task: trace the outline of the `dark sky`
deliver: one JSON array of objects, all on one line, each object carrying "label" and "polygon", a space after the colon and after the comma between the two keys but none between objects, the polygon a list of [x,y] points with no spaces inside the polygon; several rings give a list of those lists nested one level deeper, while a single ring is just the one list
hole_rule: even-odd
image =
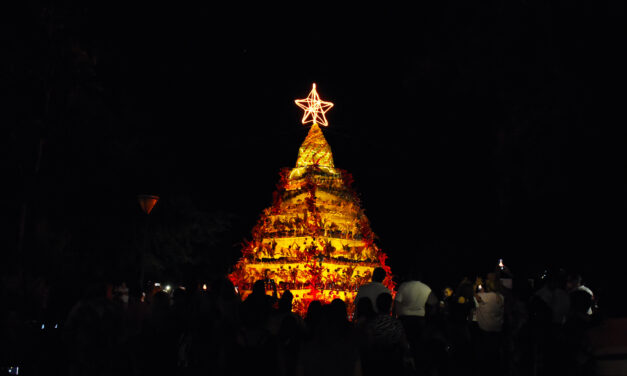
[{"label": "dark sky", "polygon": [[[574,1],[522,1],[470,4],[466,1],[423,3],[410,8],[382,4],[352,8],[305,4],[286,8],[269,4],[195,7],[168,3],[86,5],[72,1],[56,8],[35,2],[23,5],[5,26],[12,57],[2,64],[17,93],[10,104],[19,111],[9,118],[9,135],[34,151],[41,128],[49,141],[42,174],[46,177],[36,193],[54,201],[74,191],[74,207],[97,195],[112,217],[139,192],[158,193],[163,199],[186,194],[203,210],[226,210],[243,217],[241,236],[249,236],[250,227],[271,200],[280,168],[293,166],[307,128],[300,124],[301,111],[292,100],[306,97],[314,81],[322,98],[335,103],[324,132],[333,150],[336,166],[351,172],[373,228],[392,265],[401,269],[410,262],[441,274],[467,267],[489,270],[500,256],[514,270],[535,270],[554,263],[598,277],[625,249],[626,136],[624,116],[624,38],[620,27],[625,6],[617,1],[594,5]],[[59,101],[68,109],[42,127],[24,118],[41,111],[46,85],[41,84],[36,73],[50,61],[65,74],[52,75],[54,92],[73,93],[61,83],[68,79],[83,88]],[[55,177],[61,166],[68,166],[66,173],[75,176],[67,186]],[[27,165],[37,158],[27,153],[8,166]],[[88,73],[80,62],[81,52],[87,58]],[[46,31],[51,24],[57,28],[52,37]]]}]

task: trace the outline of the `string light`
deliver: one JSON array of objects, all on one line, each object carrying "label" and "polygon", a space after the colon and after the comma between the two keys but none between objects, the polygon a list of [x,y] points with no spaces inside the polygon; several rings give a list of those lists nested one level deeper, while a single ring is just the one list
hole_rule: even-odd
[{"label": "string light", "polygon": [[295,100],[296,105],[297,105],[305,111],[304,115],[301,121],[303,125],[310,122],[328,127],[328,123],[325,114],[329,109],[333,107],[333,103],[324,101],[321,100],[316,90],[316,84],[314,83],[312,89],[307,98],[303,99]]}]

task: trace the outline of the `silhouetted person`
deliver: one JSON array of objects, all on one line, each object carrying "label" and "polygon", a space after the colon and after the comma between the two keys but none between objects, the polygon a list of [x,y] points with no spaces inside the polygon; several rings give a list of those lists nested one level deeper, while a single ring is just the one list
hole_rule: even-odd
[{"label": "silhouetted person", "polygon": [[275,301],[271,296],[266,295],[265,286],[265,280],[259,280],[254,283],[253,288],[251,293],[241,305],[241,315],[242,323],[245,327],[256,328],[265,327],[268,318],[273,309],[273,305]]},{"label": "silhouetted person", "polygon": [[287,375],[292,375],[296,374],[296,369],[304,332],[302,322],[298,316],[293,314],[288,314],[282,319],[278,333],[279,349],[281,353],[280,359],[281,361],[282,371]]},{"label": "silhouetted person", "polygon": [[451,346],[449,350],[451,361],[449,365],[449,369],[452,375],[473,373],[474,369],[474,353],[473,349],[470,323],[474,309],[474,294],[472,282],[465,276],[457,286],[449,300],[447,322],[448,336]]},{"label": "silhouetted person", "polygon": [[293,295],[290,290],[285,290],[279,300],[278,305],[278,311],[284,313],[291,313],[292,311],[292,307]]},{"label": "silhouetted person", "polygon": [[[176,369],[178,357],[178,335],[176,326],[177,324],[171,308],[169,294],[163,291],[158,291],[153,296],[150,302],[149,310],[149,314],[144,323],[140,337],[140,348],[141,372],[147,374],[163,374],[174,373]],[[159,353],[159,357],[154,355]]]},{"label": "silhouetted person", "polygon": [[227,362],[226,371],[233,375],[258,373],[263,374],[274,374],[279,372],[280,367],[278,343],[276,337],[267,328],[267,321],[273,309],[274,298],[265,294],[265,281],[259,280],[253,286],[253,291],[241,305],[241,327],[236,337],[235,348],[229,353]]},{"label": "silhouetted person", "polygon": [[297,375],[361,375],[361,363],[357,344],[353,335],[351,326],[348,320],[345,302],[339,299],[334,299],[330,304],[323,306],[323,315],[322,320],[316,329],[312,339],[304,343],[301,350],[297,369]]},{"label": "silhouetted person", "polygon": [[566,279],[565,272],[561,269],[559,269],[550,271],[545,284],[534,294],[549,306],[551,313],[551,321],[555,327],[559,327],[565,323],[570,307],[570,299],[565,289],[566,285]]},{"label": "silhouetted person", "polygon": [[374,318],[377,314],[374,309],[374,306],[369,297],[364,297],[358,301],[355,307],[355,311],[353,321],[355,326],[357,327],[361,326],[370,320]]},{"label": "silhouetted person", "polygon": [[227,277],[222,277],[212,283],[212,289],[215,293],[216,304],[216,308],[218,316],[218,319],[221,323],[219,327],[231,329],[237,324],[239,324],[240,306],[241,302],[239,294],[235,293],[235,288],[232,282]]},{"label": "silhouetted person", "polygon": [[285,290],[282,295],[278,302],[278,308],[272,311],[268,321],[268,328],[273,335],[277,335],[282,322],[287,316],[292,316],[296,320],[300,327],[304,330],[304,324],[301,318],[296,314],[292,312],[292,307],[293,295],[290,290]]},{"label": "silhouetted person", "polygon": [[[225,276],[221,276],[211,283],[210,293],[203,291],[203,295],[206,295],[212,299],[214,314],[214,322],[210,323],[212,327],[212,337],[207,339],[209,349],[197,349],[197,357],[205,364],[209,366],[206,369],[206,373],[219,374],[227,374],[226,369],[231,366],[229,362],[232,360],[231,354],[235,352],[237,348],[236,339],[240,329],[240,308],[241,302],[239,294],[236,293],[233,283]],[[205,353],[198,353],[203,350]]]},{"label": "silhouetted person", "polygon": [[322,320],[322,304],[319,300],[311,301],[307,309],[305,320],[304,318],[306,329],[306,336],[308,339],[312,338],[314,334]]},{"label": "silhouetted person", "polygon": [[[391,316],[392,301],[393,301],[391,294],[383,293],[378,296],[376,303],[378,313],[368,324],[372,337],[371,347],[362,358],[363,368],[365,375],[378,375],[387,373],[396,375],[403,374],[404,366],[404,359],[410,358],[409,345],[406,339],[402,323],[397,319]],[[411,364],[411,370],[413,370],[413,361]]]},{"label": "silhouetted person", "polygon": [[121,306],[114,303],[111,284],[96,283],[88,293],[88,297],[76,303],[69,313],[64,328],[64,334],[68,345],[70,369],[70,375],[103,375],[118,371],[121,366],[118,362],[123,358],[120,352],[122,342],[124,338],[123,318]]},{"label": "silhouetted person", "polygon": [[378,311],[374,305],[379,294],[384,293],[390,293],[389,289],[382,283],[386,277],[386,273],[384,269],[380,267],[378,267],[373,270],[372,281],[363,285],[359,287],[357,294],[353,303],[357,304],[362,297],[368,297],[372,301],[375,312]]},{"label": "silhouetted person", "polygon": [[566,278],[565,272],[561,269],[555,268],[551,268],[547,273],[543,286],[535,292],[530,302],[530,316],[532,325],[534,346],[535,362],[535,366],[539,375],[549,375],[559,372],[561,355],[560,348],[557,343],[558,339],[562,336],[562,331],[570,310],[570,298],[565,290]]},{"label": "silhouetted person", "polygon": [[576,290],[570,293],[571,302],[569,314],[563,329],[563,335],[559,344],[561,348],[563,356],[564,373],[570,375],[592,375],[594,370],[594,351],[589,337],[588,332],[592,325],[592,319],[589,314],[589,310],[592,305],[592,297],[586,290]]},{"label": "silhouetted person", "polygon": [[533,288],[531,283],[528,279],[522,278],[515,278],[512,284],[511,305],[509,328],[509,340],[512,345],[508,363],[510,371],[514,372],[514,375],[526,375],[531,374],[533,363],[533,358],[532,333],[530,320],[529,303],[530,299],[533,294]]},{"label": "silhouetted person", "polygon": [[477,324],[478,328],[476,345],[477,357],[480,374],[485,375],[501,375],[503,371],[503,365],[501,352],[502,340],[502,333],[504,318],[504,297],[499,291],[496,278],[489,276],[487,277],[483,291],[477,291],[475,295]]},{"label": "silhouetted person", "polygon": [[572,273],[568,275],[566,283],[566,291],[571,294],[577,291],[583,291],[589,294],[591,303],[589,308],[587,312],[588,315],[592,315],[594,311],[595,305],[595,298],[593,293],[591,289],[586,286],[582,283],[582,278],[580,274]]},{"label": "silhouetted person", "polygon": [[362,361],[362,368],[366,373],[366,365],[374,344],[374,337],[371,323],[376,318],[377,314],[374,310],[372,303],[368,297],[364,297],[356,304],[353,320],[353,324],[355,332],[355,337],[359,346],[360,354]]}]

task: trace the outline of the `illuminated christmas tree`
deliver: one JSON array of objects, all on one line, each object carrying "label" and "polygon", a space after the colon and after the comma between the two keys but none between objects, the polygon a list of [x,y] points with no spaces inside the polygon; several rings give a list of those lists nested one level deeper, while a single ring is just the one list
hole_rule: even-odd
[{"label": "illuminated christmas tree", "polygon": [[294,295],[293,310],[303,314],[312,300],[330,301],[339,297],[351,306],[359,286],[370,281],[373,269],[379,265],[388,272],[384,284],[393,289],[391,269],[384,263],[387,257],[375,244],[375,236],[363,211],[356,193],[351,187],[352,175],[334,166],[332,153],[319,125],[327,126],[325,114],[334,104],[320,100],[315,85],[306,99],[296,101],[297,105],[305,110],[302,124],[312,123],[309,133],[300,148],[295,168],[286,168],[281,171],[271,208],[265,208],[252,232],[252,241],[243,241],[242,255],[229,277],[245,299],[256,280],[274,280],[279,291],[289,289]]}]

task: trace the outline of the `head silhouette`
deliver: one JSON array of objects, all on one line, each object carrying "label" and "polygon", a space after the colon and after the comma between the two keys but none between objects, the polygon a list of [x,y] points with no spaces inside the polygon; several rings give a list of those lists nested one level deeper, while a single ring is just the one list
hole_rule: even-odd
[{"label": "head silhouette", "polygon": [[373,305],[371,299],[367,297],[364,297],[359,299],[355,308],[355,318],[365,318],[367,319],[375,316],[377,314],[374,310]]},{"label": "head silhouette", "polygon": [[346,303],[344,301],[336,297],[331,303],[324,307],[325,317],[330,327],[337,328],[341,328],[348,323]]},{"label": "head silhouette", "polygon": [[315,300],[310,302],[306,315],[306,320],[311,323],[316,323],[320,321],[322,313],[322,304],[319,300]]},{"label": "head silhouette", "polygon": [[265,295],[265,284],[264,280],[257,280],[254,284],[252,290],[252,294],[257,295]]},{"label": "head silhouette", "polygon": [[281,312],[291,312],[292,308],[293,294],[288,290],[286,290],[282,295],[278,303],[278,307]]},{"label": "head silhouette", "polygon": [[568,275],[566,283],[567,290],[571,290],[581,286],[582,282],[582,278],[580,274],[572,273]]},{"label": "head silhouette", "polygon": [[384,269],[380,267],[378,267],[374,269],[372,276],[372,281],[382,283],[386,276],[386,273]]}]

